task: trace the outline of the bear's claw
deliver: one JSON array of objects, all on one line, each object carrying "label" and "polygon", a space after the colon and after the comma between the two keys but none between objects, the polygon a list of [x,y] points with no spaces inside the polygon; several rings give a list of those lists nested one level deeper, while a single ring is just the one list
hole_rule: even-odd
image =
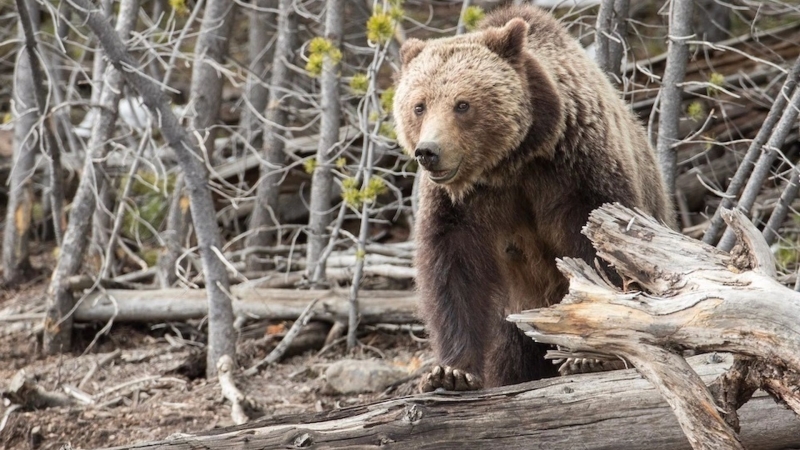
[{"label": "bear's claw", "polygon": [[430,392],[440,388],[449,391],[469,391],[482,389],[483,385],[482,380],[478,376],[450,366],[443,366],[437,365],[428,373],[422,377],[419,387],[421,392]]}]

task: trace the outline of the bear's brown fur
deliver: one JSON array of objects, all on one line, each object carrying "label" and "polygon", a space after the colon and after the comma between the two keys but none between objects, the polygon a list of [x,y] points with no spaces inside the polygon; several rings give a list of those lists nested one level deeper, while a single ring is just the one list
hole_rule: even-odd
[{"label": "bear's brown fur", "polygon": [[402,65],[393,106],[400,144],[427,169],[420,186],[420,209],[416,224],[417,254],[417,285],[421,301],[421,312],[440,363],[423,382],[422,388],[470,389],[506,385],[556,374],[555,365],[542,359],[545,350],[504,320],[508,313],[559,303],[569,286],[555,266],[556,257],[580,257],[593,264],[596,252],[580,232],[592,210],[610,201],[639,208],[674,227],[671,205],[644,130],[602,72],[553,16],[533,6],[502,8],[488,15],[478,31],[465,35],[428,41],[410,40],[401,48]]}]

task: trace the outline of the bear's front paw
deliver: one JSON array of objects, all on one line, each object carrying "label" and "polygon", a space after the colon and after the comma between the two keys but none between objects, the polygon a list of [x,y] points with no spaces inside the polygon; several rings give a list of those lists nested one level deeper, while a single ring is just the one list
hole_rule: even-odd
[{"label": "bear's front paw", "polygon": [[437,365],[428,373],[422,377],[419,387],[421,392],[430,392],[440,388],[450,391],[469,391],[482,389],[483,385],[482,380],[478,376],[450,366],[443,366]]},{"label": "bear's front paw", "polygon": [[624,361],[618,359],[614,360],[585,358],[568,358],[558,369],[561,376],[611,371],[625,369],[629,368],[628,364]]}]

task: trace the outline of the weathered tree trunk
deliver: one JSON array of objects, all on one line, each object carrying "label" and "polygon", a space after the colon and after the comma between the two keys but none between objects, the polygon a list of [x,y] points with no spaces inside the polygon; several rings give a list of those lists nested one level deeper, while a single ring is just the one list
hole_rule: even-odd
[{"label": "weathered tree trunk", "polygon": [[[198,435],[116,448],[187,450],[197,448],[210,449],[237,448],[244,449],[282,448],[437,449],[506,449],[589,450],[602,449],[625,450],[683,450],[691,448],[667,404],[651,386],[632,369],[606,373],[566,377],[471,393],[424,394],[327,412],[276,417],[255,421],[242,426],[212,430]],[[756,397],[742,408],[742,440],[750,449],[786,449],[800,445],[800,420],[763,394]],[[703,382],[710,382],[730,367],[730,356],[722,362],[711,362],[704,356],[691,359]]]},{"label": "weathered tree trunk", "polygon": [[[268,73],[269,62],[273,60],[275,46],[270,44],[268,26],[276,21],[276,15],[271,12],[264,12],[263,9],[277,9],[277,0],[252,0],[251,4],[258,10],[249,12],[248,40],[249,70],[245,92],[245,99],[248,105],[242,110],[241,122],[244,138],[251,147],[250,151],[260,151],[263,145],[264,123],[259,117],[266,109],[269,91],[265,79]],[[246,148],[245,153],[249,152]]]},{"label": "weathered tree trunk", "polygon": [[46,196],[42,202],[48,202],[52,212],[52,217],[56,242],[60,246],[63,240],[62,217],[64,196],[63,189],[63,172],[60,159],[62,154],[56,143],[53,133],[56,128],[50,114],[50,110],[45,83],[45,68],[41,67],[45,64],[46,55],[40,50],[35,36],[37,29],[35,23],[39,20],[32,17],[39,15],[38,7],[33,3],[26,3],[26,0],[16,0],[17,10],[25,44],[24,49],[27,54],[33,92],[34,107],[38,114],[38,119],[39,136],[42,147],[49,158],[49,177],[47,181],[48,187]]},{"label": "weathered tree trunk", "polygon": [[466,31],[465,15],[469,8],[472,0],[462,0],[462,6],[461,11],[459,16],[459,20],[456,29],[456,35],[460,35],[465,33]]},{"label": "weathered tree trunk", "polygon": [[[107,151],[107,143],[112,137],[117,117],[119,100],[122,89],[122,76],[114,66],[108,66],[105,71],[103,88],[99,99],[98,118],[94,124],[86,153],[82,174],[77,191],[74,197],[67,228],[57,264],[48,289],[48,303],[44,329],[43,350],[50,354],[68,350],[71,343],[73,298],[66,279],[77,273],[81,267],[89,239],[92,221],[98,199],[95,194],[103,189],[104,179],[96,173],[99,168],[96,162],[102,160]],[[123,0],[120,5],[120,10],[115,31],[125,40],[135,25],[139,8],[139,0]]]},{"label": "weathered tree trunk", "polygon": [[[800,393],[792,391],[800,373],[800,334],[795,326],[800,313],[800,294],[779,284],[775,279],[776,273],[774,260],[760,233],[740,211],[722,214],[740,241],[732,254],[728,254],[667,229],[650,218],[615,204],[594,211],[584,232],[592,241],[601,257],[617,270],[629,288],[621,290],[609,284],[582,260],[567,258],[559,262],[559,269],[570,279],[570,291],[561,304],[549,308],[524,312],[508,317],[539,342],[558,345],[571,351],[610,355],[628,360],[655,385],[675,411],[678,420],[694,449],[743,448],[737,435],[719,411],[734,413],[739,405],[717,405],[702,381],[674,349],[729,352],[753,358],[753,365],[762,365],[753,375],[752,390],[745,389],[743,395],[761,387],[800,413]],[[722,390],[735,394],[742,387],[726,386]]]},{"label": "weathered tree trunk", "polygon": [[[199,38],[195,50],[196,61],[194,66],[189,103],[194,105],[195,113],[189,126],[189,137],[204,136],[198,147],[203,156],[203,160],[212,162],[214,158],[213,142],[217,131],[213,128],[218,118],[224,79],[215,66],[223,64],[227,55],[228,43],[235,16],[235,3],[227,0],[209,0],[206,5]],[[228,356],[235,362],[235,350],[236,336],[233,326],[234,317],[230,299],[227,293],[229,289],[227,273],[220,259],[222,255],[214,255],[209,245],[203,255],[209,298],[209,319],[206,375],[210,378],[216,375],[218,362],[222,356]],[[202,176],[195,180],[186,180],[188,190],[197,189],[193,184],[201,184],[208,202],[208,210],[195,214],[195,199],[191,201],[190,207],[198,240],[203,246],[203,240],[219,249],[220,245],[215,210],[207,185],[207,174],[203,166]],[[201,238],[200,233],[206,234],[205,239]],[[216,272],[210,275],[211,269]],[[181,240],[186,235],[180,235]]]},{"label": "weathered tree trunk", "polygon": [[[123,74],[127,82],[136,89],[154,116],[159,117],[162,132],[177,156],[184,174],[191,204],[191,211],[203,265],[208,297],[209,319],[209,344],[207,352],[207,376],[213,376],[216,371],[216,364],[223,355],[234,356],[236,338],[233,327],[233,312],[230,299],[227,295],[229,283],[224,263],[220,259],[220,239],[215,218],[215,210],[210,191],[207,185],[208,175],[203,162],[205,158],[195,142],[181,125],[170,107],[170,103],[160,87],[135,70],[124,70]],[[119,70],[123,67],[137,67],[124,44],[104,19],[102,13],[95,8],[89,0],[69,0],[76,12],[99,38],[110,62]]]},{"label": "weathered tree trunk", "polygon": [[[111,219],[113,215],[114,203],[114,180],[109,178],[102,167],[96,167],[97,171],[96,176],[103,180],[99,184],[96,202],[97,203],[92,220],[90,245],[88,251],[88,258],[92,265],[99,269],[102,266],[112,267],[114,263],[114,252],[105,252],[109,248],[111,224]],[[110,256],[112,260],[104,261],[105,256]]]},{"label": "weathered tree trunk", "polygon": [[603,0],[598,13],[595,41],[597,48],[597,61],[599,66],[609,77],[611,81],[619,85],[622,81],[621,76],[621,64],[624,56],[625,42],[627,31],[627,22],[630,0]]},{"label": "weathered tree trunk", "polygon": [[[110,214],[103,209],[106,205],[108,210],[113,207],[114,197],[105,182],[98,186],[99,191],[98,207],[95,208],[92,221],[92,234],[89,249],[89,259],[93,260],[102,258],[108,239],[108,224],[110,220]],[[105,88],[106,62],[103,54],[102,47],[99,43],[95,46],[92,73],[92,89],[90,99],[90,106],[99,105],[101,96]],[[100,7],[111,21],[113,0],[101,0]],[[58,14],[64,14],[62,22],[66,21],[67,14],[72,14],[65,1]],[[101,112],[101,107],[88,113]],[[114,110],[118,110],[118,105],[114,105]],[[97,176],[104,176],[101,171]]]},{"label": "weathered tree trunk", "polygon": [[178,175],[172,196],[168,212],[166,229],[162,234],[165,247],[160,255],[157,263],[158,267],[158,281],[161,288],[169,288],[177,281],[177,262],[183,250],[183,240],[188,236],[191,219],[189,198],[184,188],[185,186],[183,175]]},{"label": "weathered tree trunk", "polygon": [[210,161],[214,161],[214,141],[217,131],[214,126],[218,119],[221,102],[224,78],[216,66],[224,64],[228,50],[228,43],[235,17],[236,3],[225,0],[207,0],[199,34],[194,53],[194,63],[190,91],[189,105],[192,110],[188,115],[190,120],[189,127],[189,133],[202,138],[198,145]]},{"label": "weathered tree trunk", "polygon": [[[53,222],[57,244],[61,246],[62,238],[61,224],[63,204],[63,175],[60,160],[61,151],[57,146],[53,134],[55,126],[49,112],[51,111],[44,82],[45,74],[46,56],[39,47],[35,36],[37,31],[39,10],[35,3],[28,3],[24,0],[16,0],[21,33],[24,45],[22,49],[27,56],[27,72],[30,76],[30,86],[33,92],[31,105],[27,105],[37,113],[31,129],[25,139],[31,139],[38,134],[40,146],[49,158],[49,191],[43,201],[51,206]],[[24,208],[17,207],[8,211],[20,212],[21,216],[25,215]],[[27,126],[28,119],[22,121],[21,126]],[[25,220],[22,216],[19,222],[24,225]],[[15,271],[12,266],[12,276],[16,276]],[[30,218],[26,227],[30,227]]]},{"label": "weathered tree trunk", "polygon": [[[174,288],[158,290],[123,290],[111,289],[90,294],[75,310],[75,320],[83,322],[106,322],[112,318],[116,322],[156,322],[201,319],[208,314],[208,306],[205,301],[206,293],[199,289],[190,290]],[[346,320],[349,308],[348,292],[340,290],[318,290],[262,289],[240,288],[234,286],[231,290],[235,315],[255,319],[296,320],[307,305],[315,299],[321,300],[314,310],[314,317],[321,320]],[[412,291],[371,291],[361,292],[361,323],[381,323],[410,324],[419,322],[416,312],[417,299]]]},{"label": "weathered tree trunk", "polygon": [[660,93],[660,108],[658,126],[658,136],[656,148],[659,163],[669,195],[674,198],[677,161],[675,147],[679,140],[679,122],[682,115],[681,107],[682,87],[680,86],[684,79],[689,56],[689,49],[686,41],[691,38],[691,25],[693,5],[693,0],[672,0],[670,4],[669,25],[669,37],[666,66]]},{"label": "weathered tree trunk", "polygon": [[[336,153],[341,119],[339,84],[340,61],[332,59],[329,53],[324,58],[321,79],[321,120],[320,139],[316,157],[317,162],[313,174],[309,213],[309,226],[310,232],[307,259],[307,273],[313,284],[319,281],[315,276],[325,279],[325,261],[320,258],[330,236],[326,231],[331,219],[331,204],[333,179],[332,170]],[[341,0],[327,0],[326,7],[325,38],[338,50],[341,46],[345,3]],[[315,270],[320,264],[320,271]]]},{"label": "weathered tree trunk", "polygon": [[[271,74],[269,99],[266,112],[268,123],[265,129],[263,162],[260,169],[260,180],[257,188],[255,204],[250,220],[249,229],[251,233],[246,242],[246,246],[265,246],[273,244],[277,235],[274,229],[279,223],[278,206],[279,183],[285,161],[283,136],[284,132],[282,128],[286,123],[291,71],[288,65],[292,59],[296,30],[293,0],[279,0],[278,33]],[[251,257],[248,261],[248,270],[261,270],[266,267]]]},{"label": "weathered tree trunk", "polygon": [[[214,161],[215,154],[214,141],[217,131],[215,126],[219,116],[224,78],[216,68],[224,64],[227,53],[229,38],[235,18],[236,4],[227,0],[209,0],[206,4],[199,34],[194,53],[195,58],[190,89],[189,108],[189,134],[194,139],[199,139],[198,146],[209,161]],[[164,235],[165,246],[159,262],[160,273],[159,277],[164,288],[175,283],[175,264],[180,255],[188,226],[188,211],[185,193],[176,187],[170,207],[167,231]],[[212,364],[216,369],[216,361]]]},{"label": "weathered tree trunk", "polygon": [[[20,281],[30,268],[28,240],[31,221],[31,214],[33,203],[33,179],[35,158],[41,144],[41,137],[37,136],[36,129],[38,118],[34,93],[36,89],[31,71],[30,57],[24,46],[24,33],[20,24],[19,29],[20,46],[14,73],[13,99],[12,110],[14,117],[14,147],[13,162],[9,179],[9,195],[4,228],[2,261],[4,282],[11,284]],[[31,14],[32,18],[38,19],[38,14]],[[26,4],[30,5],[32,1],[28,0]]]}]

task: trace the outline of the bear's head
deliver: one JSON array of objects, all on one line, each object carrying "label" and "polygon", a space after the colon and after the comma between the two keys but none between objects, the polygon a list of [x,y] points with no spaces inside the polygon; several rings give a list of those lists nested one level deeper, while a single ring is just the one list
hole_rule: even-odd
[{"label": "bear's head", "polygon": [[[526,48],[529,25],[523,19],[514,18],[501,28],[494,27],[464,35],[427,41],[409,39],[401,48],[402,67],[396,83],[393,112],[399,142],[408,154],[417,159],[431,181],[443,186],[454,198],[461,198],[476,184],[489,181],[493,171],[514,152],[521,151],[531,154],[553,150],[527,148],[538,144],[526,142],[541,136],[541,142],[551,144],[555,117],[561,116],[554,84]],[[524,140],[526,149],[519,149]]]}]

